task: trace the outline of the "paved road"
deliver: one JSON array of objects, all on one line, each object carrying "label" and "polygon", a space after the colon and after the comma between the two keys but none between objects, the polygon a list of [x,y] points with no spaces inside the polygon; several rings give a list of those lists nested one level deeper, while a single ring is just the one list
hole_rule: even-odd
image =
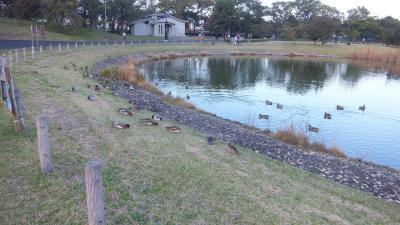
[{"label": "paved road", "polygon": [[[75,46],[75,43],[78,43],[78,45],[82,45],[84,44],[89,45],[93,42],[93,45],[98,45],[98,41],[58,41],[40,40],[37,44],[36,40],[34,43],[35,46],[42,45],[43,47],[47,47],[51,45],[53,45],[53,47],[58,46],[59,43],[63,45],[67,45],[68,42],[71,46],[71,47]],[[31,47],[32,45],[32,41],[30,40],[0,40],[0,50],[3,49],[14,49],[18,48]],[[136,40],[131,42],[134,44],[144,43],[148,44],[163,43],[165,42],[161,40],[146,40],[138,41],[140,40]],[[178,43],[182,43],[184,41],[185,43],[189,43],[193,41],[195,39],[178,39],[174,40]],[[105,40],[101,41],[100,41],[103,46],[107,42],[110,44],[114,44],[115,41],[103,41]],[[130,44],[131,40],[127,40],[125,44]],[[117,41],[117,43],[122,44],[122,39],[121,41]],[[173,43],[175,41],[173,40],[169,40],[169,42]],[[205,40],[205,42],[209,42],[212,40]]]}]

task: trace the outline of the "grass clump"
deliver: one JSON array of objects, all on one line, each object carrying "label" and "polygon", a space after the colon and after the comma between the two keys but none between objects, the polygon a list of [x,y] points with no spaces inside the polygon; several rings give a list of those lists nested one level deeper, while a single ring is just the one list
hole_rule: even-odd
[{"label": "grass clump", "polygon": [[273,138],[280,140],[288,144],[301,148],[317,152],[321,152],[337,156],[338,157],[345,158],[347,157],[343,151],[338,148],[339,147],[334,146],[330,148],[326,147],[324,143],[320,142],[310,142],[308,137],[306,133],[298,130],[292,125],[292,126],[285,128],[279,130],[273,134],[272,135]]}]

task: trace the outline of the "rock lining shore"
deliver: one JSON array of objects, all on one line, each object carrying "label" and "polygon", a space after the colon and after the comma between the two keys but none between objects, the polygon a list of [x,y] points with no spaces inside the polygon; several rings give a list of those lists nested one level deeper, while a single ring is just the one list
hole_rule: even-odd
[{"label": "rock lining shore", "polygon": [[[117,95],[125,98],[140,107],[157,113],[167,118],[187,125],[197,130],[216,137],[221,140],[227,141],[258,152],[273,159],[285,162],[289,164],[350,187],[371,193],[383,199],[400,204],[400,171],[387,167],[378,165],[360,160],[341,158],[323,153],[306,151],[273,139],[265,135],[263,131],[253,128],[247,127],[239,123],[211,115],[169,104],[163,101],[162,98],[137,87],[129,88],[130,85],[125,81],[111,80],[98,76],[98,74],[102,69],[114,64],[125,64],[128,60],[128,55],[115,58],[109,58],[96,63],[92,68],[92,77],[97,80],[101,84],[106,85]],[[136,59],[144,55],[135,55]],[[281,53],[279,56],[286,55]]]}]

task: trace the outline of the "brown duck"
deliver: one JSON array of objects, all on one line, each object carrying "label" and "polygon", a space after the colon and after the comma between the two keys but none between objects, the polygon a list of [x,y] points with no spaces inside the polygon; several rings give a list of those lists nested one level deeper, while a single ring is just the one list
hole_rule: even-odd
[{"label": "brown duck", "polygon": [[140,119],[139,122],[144,126],[157,126],[158,124],[157,122],[153,121],[154,120],[147,118],[143,118],[145,119]]},{"label": "brown duck", "polygon": [[131,116],[132,118],[133,114],[129,109],[125,108],[118,108],[117,111],[118,112],[124,115]]},{"label": "brown duck", "polygon": [[113,125],[115,128],[122,129],[129,129],[130,127],[130,125],[126,123],[113,121]]},{"label": "brown duck", "polygon": [[233,155],[239,155],[239,151],[237,149],[232,143],[228,143],[228,152]]},{"label": "brown duck", "polygon": [[180,128],[176,126],[169,126],[165,128],[167,129],[167,130],[172,133],[177,133],[181,132],[181,128]]},{"label": "brown duck", "polygon": [[309,132],[313,132],[318,133],[319,132],[319,128],[311,126],[312,125],[308,125],[308,130]]},{"label": "brown duck", "polygon": [[328,120],[332,119],[332,114],[325,112],[324,115],[324,119],[330,119]]}]

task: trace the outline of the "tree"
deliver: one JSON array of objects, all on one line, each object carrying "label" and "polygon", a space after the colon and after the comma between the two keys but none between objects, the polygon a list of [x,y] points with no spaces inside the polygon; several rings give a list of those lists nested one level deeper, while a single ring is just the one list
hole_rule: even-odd
[{"label": "tree", "polygon": [[77,0],[41,0],[41,5],[42,13],[43,17],[47,19],[50,22],[52,22],[58,25],[62,25],[63,23],[67,22],[67,19],[73,22],[76,17]]},{"label": "tree", "polygon": [[310,39],[314,41],[315,44],[319,39],[322,43],[322,44],[326,43],[338,29],[340,25],[340,21],[334,20],[331,19],[331,18],[319,16],[313,16],[308,26],[308,32]]},{"label": "tree", "polygon": [[209,26],[209,30],[213,32],[216,35],[223,35],[225,32],[230,33],[236,29],[238,24],[237,23],[237,16],[235,6],[235,1],[233,0],[216,0],[216,1],[212,14],[210,18]]},{"label": "tree", "polygon": [[391,45],[395,45],[399,46],[400,44],[400,21],[391,17],[385,17],[379,21],[379,23],[381,30],[381,40],[385,43]]},{"label": "tree", "polygon": [[112,28],[111,26],[113,32],[115,32],[115,25],[118,25],[116,30],[118,33],[122,33],[124,29],[124,27],[135,19],[141,17],[144,13],[141,9],[143,5],[142,3],[136,0],[113,0],[108,3],[108,16],[111,20],[113,24]]},{"label": "tree", "polygon": [[348,10],[348,19],[349,21],[366,20],[370,17],[370,11],[366,8],[363,6],[361,7],[357,7],[353,9]]},{"label": "tree", "polygon": [[297,0],[293,3],[294,5],[296,18],[300,21],[303,22],[309,22],[313,16],[317,16],[320,11],[322,5],[320,1],[318,0]]},{"label": "tree", "polygon": [[100,14],[101,16],[104,5],[98,0],[80,0],[78,7],[78,12],[81,17],[85,20],[84,26],[86,26],[86,22],[90,23],[88,24],[91,29],[95,24],[98,19],[98,18]]}]

